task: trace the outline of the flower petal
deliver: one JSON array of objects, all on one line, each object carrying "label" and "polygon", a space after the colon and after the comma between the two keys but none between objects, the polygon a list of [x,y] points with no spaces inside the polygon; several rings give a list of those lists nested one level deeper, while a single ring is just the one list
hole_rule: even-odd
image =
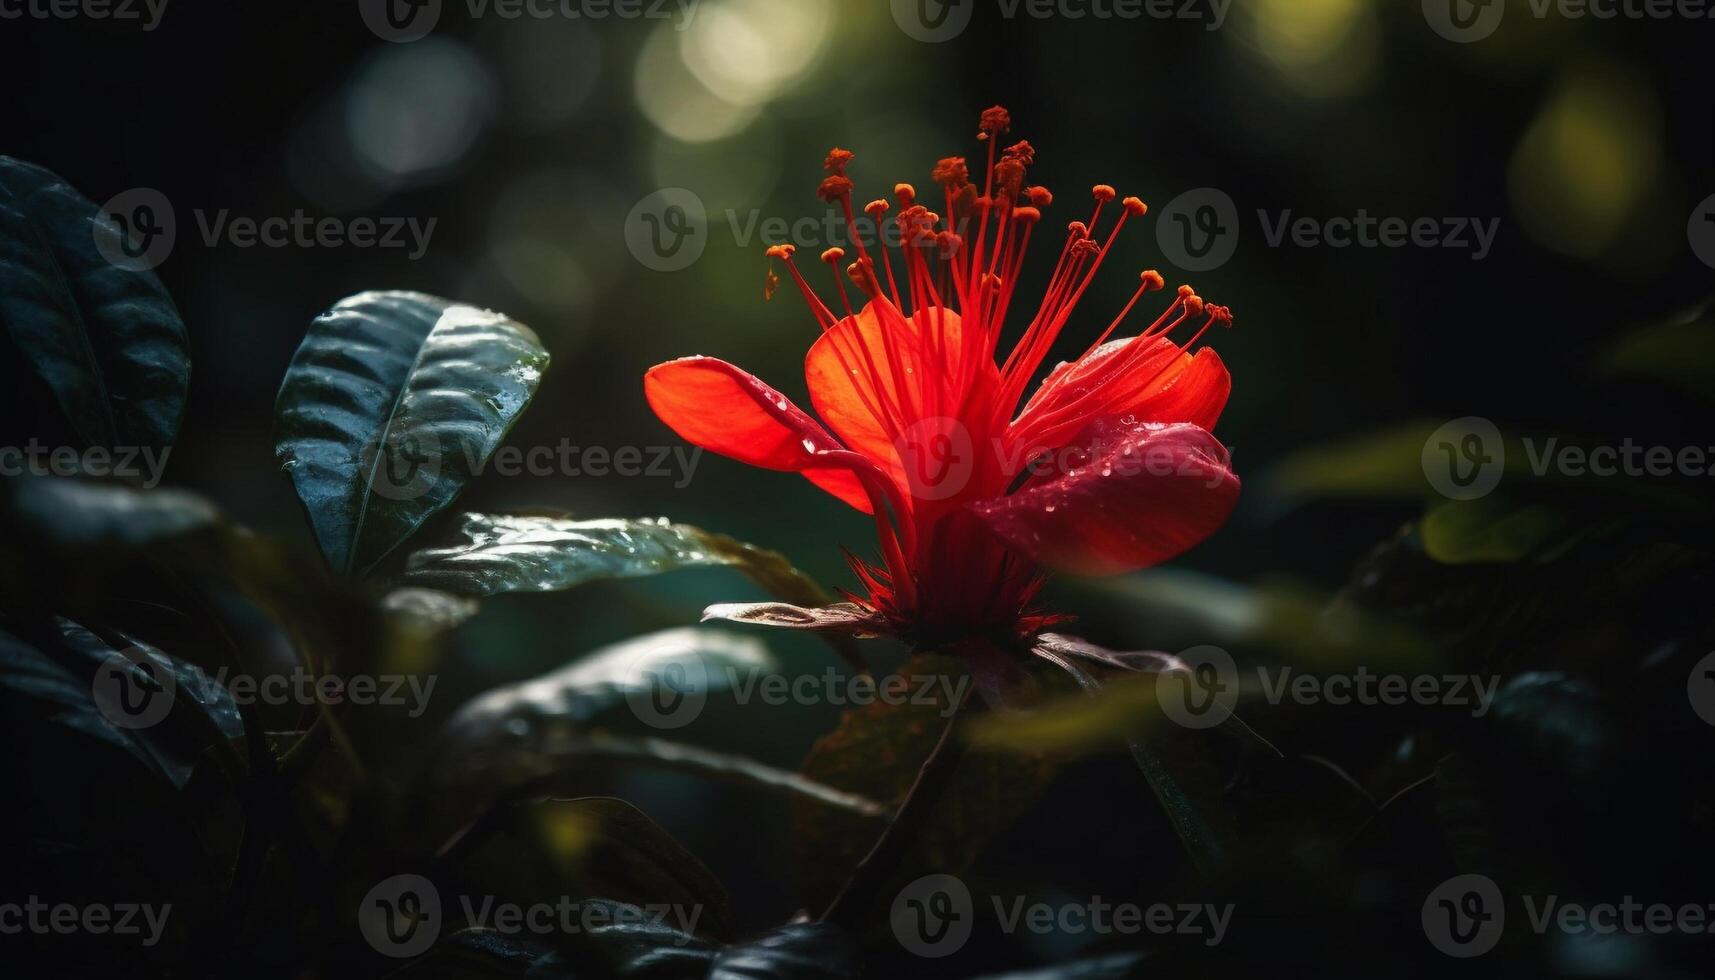
[{"label": "flower petal", "polygon": [[[897,406],[908,423],[923,418],[957,414],[955,378],[962,378],[966,368],[964,338],[960,314],[940,307],[925,308],[906,321],[873,301],[854,317],[847,317],[828,330],[813,344],[806,358],[806,377],[811,400],[818,414],[847,445],[874,460],[906,490],[911,488],[893,432],[884,418],[885,405]],[[998,369],[985,349],[973,342],[971,354],[981,362],[974,365],[975,387],[998,384]]]},{"label": "flower petal", "polygon": [[1083,445],[1049,457],[1057,469],[1009,496],[973,503],[970,507],[999,537],[1034,561],[1081,574],[1111,574],[1147,567],[1178,555],[1208,537],[1224,523],[1236,503],[1240,483],[1231,471],[1226,450],[1209,432],[1193,424],[1125,423],[1103,418],[1085,429]]},{"label": "flower petal", "polygon": [[1166,338],[1155,338],[1144,351],[1118,356],[1132,342],[1130,338],[1108,342],[1080,361],[1064,363],[1054,369],[1020,415],[1008,435],[1015,443],[1031,447],[1054,448],[1063,445],[1094,416],[1130,417],[1141,422],[1189,423],[1212,431],[1224,408],[1231,391],[1231,377],[1215,349],[1206,346],[1190,356]]},{"label": "flower petal", "polygon": [[656,365],[645,374],[645,396],[658,417],[687,441],[708,450],[761,468],[801,473],[813,483],[866,514],[874,512],[871,501],[862,484],[850,469],[818,457],[843,448],[825,429],[777,390],[731,363],[697,355]]}]

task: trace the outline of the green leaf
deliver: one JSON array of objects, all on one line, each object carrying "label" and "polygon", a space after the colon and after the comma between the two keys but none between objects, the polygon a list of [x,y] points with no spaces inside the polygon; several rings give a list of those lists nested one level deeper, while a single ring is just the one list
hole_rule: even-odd
[{"label": "green leaf", "polygon": [[413,636],[428,637],[456,628],[475,615],[479,608],[477,600],[434,590],[408,587],[392,590],[381,599],[382,610],[396,626]]},{"label": "green leaf", "polygon": [[534,395],[549,358],[532,330],[502,315],[422,294],[403,292],[368,292],[347,298],[315,320],[286,373],[276,404],[276,453],[291,479],[329,565],[345,574],[363,574],[454,499],[470,477],[484,465]]},{"label": "green leaf", "polygon": [[688,849],[639,809],[622,800],[603,796],[568,799],[544,798],[525,800],[492,810],[456,843],[448,861],[456,865],[460,878],[489,894],[506,894],[521,903],[554,902],[564,895],[574,899],[601,898],[639,905],[664,905],[697,912],[696,923],[685,923],[698,935],[720,938],[731,934],[732,923],[726,891],[712,872]]},{"label": "green leaf", "polygon": [[8,373],[15,370],[30,380],[8,385],[16,391],[39,390],[56,406],[65,423],[87,446],[166,448],[175,443],[184,409],[190,371],[187,331],[167,292],[151,271],[111,263],[98,246],[98,235],[117,235],[117,230],[98,208],[51,171],[11,158],[0,156],[0,318],[11,350],[4,359]]},{"label": "green leaf", "polygon": [[699,627],[686,627],[652,634],[607,647],[543,677],[490,691],[464,706],[445,726],[437,761],[420,792],[427,804],[450,812],[442,822],[467,823],[492,802],[523,790],[532,793],[567,781],[575,791],[578,778],[595,764],[662,767],[742,782],[811,799],[819,806],[849,810],[870,824],[886,812],[872,801],[751,760],[658,738],[611,734],[616,731],[656,731],[680,727],[695,719],[709,695],[730,688],[739,676],[778,668],[758,639]]},{"label": "green leaf", "polygon": [[1444,564],[1491,563],[1517,562],[1543,552],[1555,537],[1568,528],[1571,519],[1565,514],[1545,505],[1515,506],[1503,498],[1490,496],[1467,501],[1447,501],[1431,508],[1418,526],[1424,551],[1433,559]]},{"label": "green leaf", "polygon": [[513,592],[559,591],[602,579],[638,577],[694,567],[734,567],[771,592],[792,601],[820,604],[829,600],[824,591],[781,555],[694,527],[658,519],[605,519],[581,521],[546,516],[468,513],[462,516],[455,542],[414,553],[408,560],[405,578],[410,583],[467,595],[485,596]]},{"label": "green leaf", "polygon": [[1662,381],[1678,386],[1693,395],[1706,399],[1715,398],[1715,303],[1705,305],[1674,321],[1632,331],[1619,339],[1602,354],[1598,364],[1610,374]]},{"label": "green leaf", "polygon": [[0,480],[0,513],[13,541],[19,536],[61,551],[86,552],[141,548],[221,525],[221,513],[208,501],[188,492],[161,490],[143,492],[122,485],[87,482],[73,479],[25,477]]},{"label": "green leaf", "polygon": [[[817,741],[801,769],[805,778],[898,806],[940,738],[966,684],[974,683],[961,662],[946,656],[921,655],[908,662],[899,674],[912,697],[879,699],[843,714],[838,727]],[[983,850],[1035,804],[1059,770],[1059,761],[1035,751],[970,753],[960,759],[898,875],[903,881],[930,871],[957,874],[969,867]],[[876,840],[878,827],[846,811],[814,805],[801,800],[794,803],[793,848],[807,906],[825,909]],[[916,696],[924,679],[932,681],[928,698]]]}]

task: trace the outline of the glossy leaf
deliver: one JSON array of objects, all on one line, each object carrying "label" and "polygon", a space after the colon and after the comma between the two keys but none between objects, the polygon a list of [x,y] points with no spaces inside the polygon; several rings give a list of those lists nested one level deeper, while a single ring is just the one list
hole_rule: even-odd
[{"label": "glossy leaf", "polygon": [[56,478],[16,478],[0,481],[0,498],[6,526],[16,535],[51,544],[55,548],[75,552],[99,549],[141,548],[184,535],[216,527],[223,522],[219,511],[209,501],[190,493],[169,490],[139,491],[120,485]]},{"label": "glossy leaf", "polygon": [[827,601],[825,593],[781,555],[697,528],[660,519],[604,519],[583,521],[545,516],[468,513],[462,516],[454,543],[420,551],[409,557],[405,578],[415,584],[477,597],[512,592],[565,590],[596,580],[644,576],[693,567],[729,566],[739,570],[776,595],[813,603]]},{"label": "glossy leaf", "polygon": [[469,478],[482,468],[534,395],[549,358],[532,330],[502,315],[419,293],[373,291],[347,298],[315,320],[288,369],[276,403],[276,454],[290,477],[329,565],[345,574],[362,574],[455,498]]},{"label": "glossy leaf", "polygon": [[141,265],[110,261],[97,239],[119,244],[119,231],[96,206],[48,169],[0,156],[0,319],[10,351],[4,360],[25,375],[49,398],[74,434],[88,446],[164,449],[175,443],[184,409],[190,371],[187,331],[173,303],[154,273]]}]

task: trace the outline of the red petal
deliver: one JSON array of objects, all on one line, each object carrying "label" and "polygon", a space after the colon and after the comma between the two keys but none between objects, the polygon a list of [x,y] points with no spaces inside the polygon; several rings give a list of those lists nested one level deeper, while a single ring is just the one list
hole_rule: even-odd
[{"label": "red petal", "polygon": [[[1116,357],[1132,340],[1128,338],[1109,342],[1078,362],[1063,363],[1051,373],[1012,427],[1010,438],[1031,448],[1060,446],[1083,429],[1089,418],[1102,416],[1129,417],[1141,422],[1189,423],[1212,431],[1232,391],[1230,375],[1214,348],[1204,347],[1194,355],[1177,353],[1178,347],[1166,338],[1155,338],[1146,350]],[[1065,409],[1091,391],[1097,392],[1073,413]]]},{"label": "red petal", "polygon": [[[806,377],[811,400],[818,414],[847,445],[874,460],[909,493],[910,485],[892,434],[880,414],[884,403],[902,407],[908,423],[923,417],[957,414],[952,379],[962,377],[964,342],[961,318],[956,312],[936,307],[920,310],[909,320],[883,313],[873,301],[854,317],[846,318],[822,334],[806,356]],[[983,362],[975,365],[976,387],[998,383],[998,370],[985,350],[973,343],[973,354]]]},{"label": "red petal", "polygon": [[1224,523],[1236,503],[1240,483],[1230,469],[1227,450],[1209,433],[1196,425],[1144,423],[1125,425],[1108,418],[1088,427],[1082,448],[1064,450],[1052,458],[1058,469],[1009,496],[973,503],[970,508],[1005,542],[1035,561],[1079,574],[1110,574],[1147,567],[1178,555],[1208,537]]},{"label": "red petal", "polygon": [[864,513],[872,513],[872,504],[859,479],[847,468],[830,465],[818,455],[843,448],[813,419],[782,394],[744,370],[715,358],[696,356],[658,364],[645,374],[645,396],[658,417],[686,440],[705,449],[756,466],[779,471],[800,472],[812,482]]}]

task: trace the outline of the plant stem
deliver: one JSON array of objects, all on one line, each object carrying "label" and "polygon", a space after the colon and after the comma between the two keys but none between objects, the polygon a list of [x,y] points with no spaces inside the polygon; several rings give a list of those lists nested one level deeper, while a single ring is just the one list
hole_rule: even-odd
[{"label": "plant stem", "polygon": [[879,891],[896,872],[919,831],[949,783],[958,763],[965,756],[966,746],[955,734],[960,715],[970,701],[971,689],[967,688],[960,700],[956,702],[937,743],[924,762],[892,821],[865,857],[860,861],[843,887],[821,916],[821,921],[849,926],[873,905]]}]

